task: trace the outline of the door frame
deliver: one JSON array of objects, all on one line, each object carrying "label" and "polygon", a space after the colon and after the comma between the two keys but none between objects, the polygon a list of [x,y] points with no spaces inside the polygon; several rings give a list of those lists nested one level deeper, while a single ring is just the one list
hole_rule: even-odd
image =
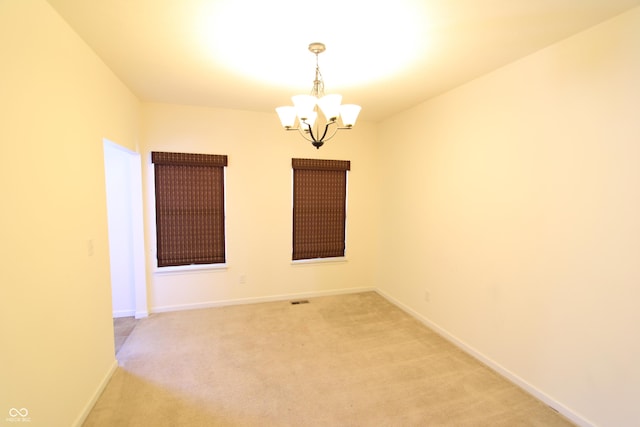
[{"label": "door frame", "polygon": [[[132,257],[133,279],[135,306],[135,319],[148,317],[149,313],[148,307],[145,260],[142,186],[141,155],[104,138],[103,143],[104,151],[113,150],[117,150],[121,153],[126,154],[126,163],[125,167],[129,170],[131,179],[129,197],[130,195],[131,219],[131,228],[132,232],[131,241],[132,246],[131,251]],[[109,165],[108,165],[105,157],[105,174]],[[109,233],[109,240],[111,241],[116,238]],[[110,201],[107,198],[107,207]]]}]

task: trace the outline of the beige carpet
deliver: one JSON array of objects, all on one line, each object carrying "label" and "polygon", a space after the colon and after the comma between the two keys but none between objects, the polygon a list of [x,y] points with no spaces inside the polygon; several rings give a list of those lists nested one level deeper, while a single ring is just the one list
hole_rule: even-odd
[{"label": "beige carpet", "polygon": [[309,299],[309,303],[293,305],[286,301],[157,314],[140,321],[118,354],[120,365],[86,421],[85,426],[438,426],[568,426],[572,424],[545,405],[524,392],[458,349],[374,292]]},{"label": "beige carpet", "polygon": [[122,346],[134,329],[138,321],[133,317],[122,317],[113,319],[114,331],[114,340],[115,350],[116,356]]}]

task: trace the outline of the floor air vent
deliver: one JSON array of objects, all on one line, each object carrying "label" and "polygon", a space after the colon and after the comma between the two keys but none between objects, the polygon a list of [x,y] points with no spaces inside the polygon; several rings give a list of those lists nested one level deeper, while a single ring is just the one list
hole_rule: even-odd
[{"label": "floor air vent", "polygon": [[294,301],[291,301],[291,304],[294,305],[304,304],[308,304],[310,302],[307,300],[298,300]]}]

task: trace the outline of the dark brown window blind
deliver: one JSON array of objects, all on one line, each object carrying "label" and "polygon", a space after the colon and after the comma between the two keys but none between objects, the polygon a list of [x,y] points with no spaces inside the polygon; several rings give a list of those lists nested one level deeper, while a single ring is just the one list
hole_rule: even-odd
[{"label": "dark brown window blind", "polygon": [[345,235],[347,172],[350,168],[350,161],[309,159],[292,159],[293,175],[293,260],[335,257],[341,257],[345,255]]},{"label": "dark brown window blind", "polygon": [[213,264],[225,262],[224,176],[224,168],[227,164],[227,155],[157,152],[151,152],[155,173],[156,225],[158,267],[198,264]]}]

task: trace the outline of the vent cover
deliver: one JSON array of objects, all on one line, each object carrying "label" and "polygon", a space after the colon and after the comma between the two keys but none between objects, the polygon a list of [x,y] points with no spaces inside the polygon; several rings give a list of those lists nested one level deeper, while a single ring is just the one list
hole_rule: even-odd
[{"label": "vent cover", "polygon": [[291,301],[291,304],[294,305],[304,304],[308,304],[310,302],[307,300],[298,300],[294,301]]}]

